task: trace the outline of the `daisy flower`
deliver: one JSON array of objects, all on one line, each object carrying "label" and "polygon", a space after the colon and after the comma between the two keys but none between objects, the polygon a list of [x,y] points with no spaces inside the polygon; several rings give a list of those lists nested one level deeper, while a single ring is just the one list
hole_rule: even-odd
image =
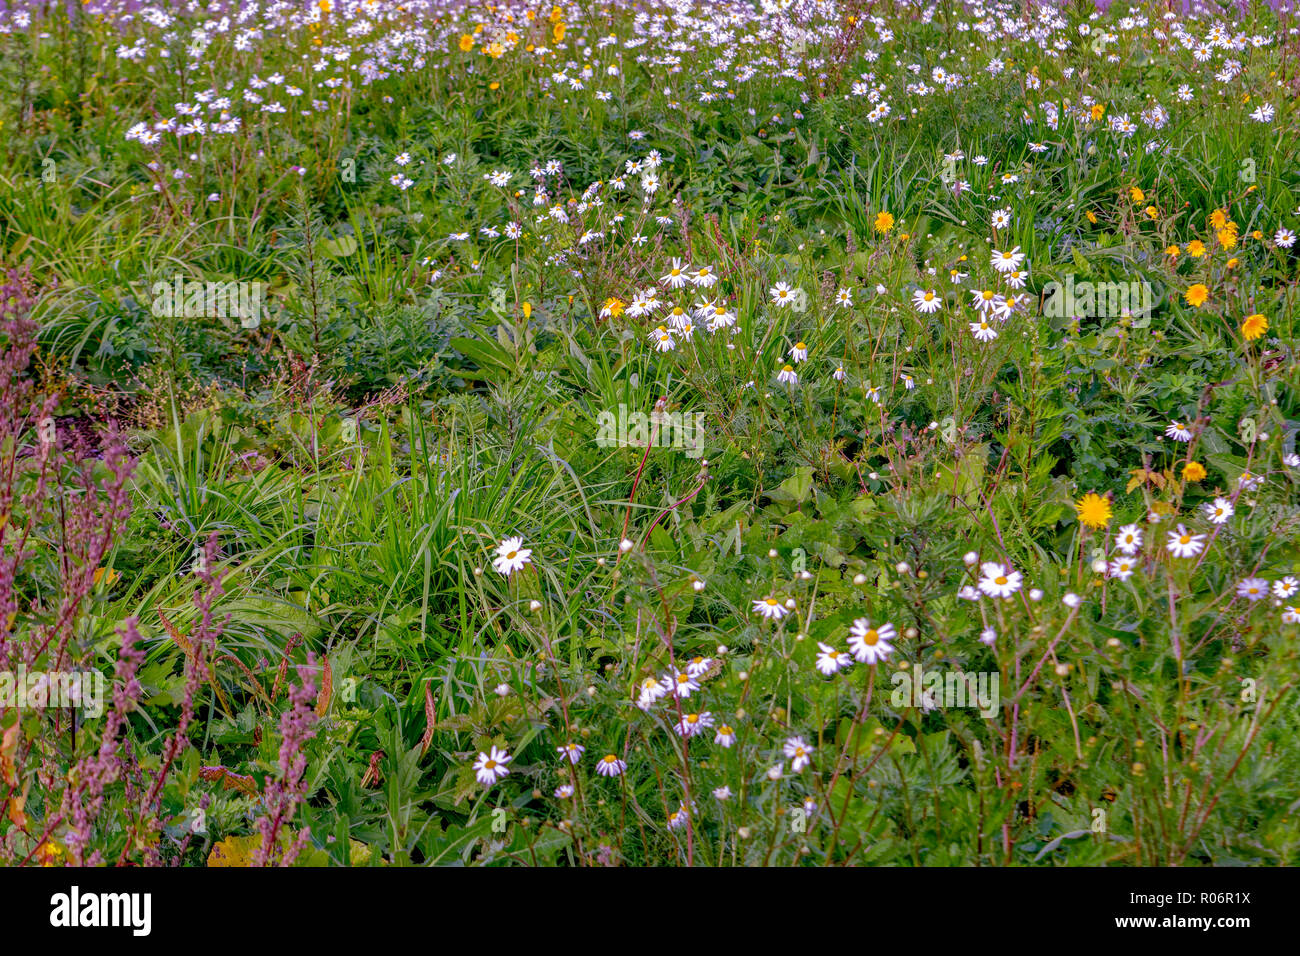
[{"label": "daisy flower", "polygon": [[1125,554],[1133,556],[1143,543],[1143,532],[1137,524],[1129,524],[1121,527],[1116,537],[1116,547]]},{"label": "daisy flower", "polygon": [[808,359],[808,347],[803,341],[795,342],[793,347],[789,350],[789,354],[793,362],[797,364]]},{"label": "daisy flower", "polygon": [[685,286],[688,280],[688,272],[690,267],[677,258],[674,258],[668,273],[660,278],[660,282],[674,289],[679,289]]},{"label": "daisy flower", "polygon": [[713,718],[710,712],[684,714],[676,725],[676,729],[679,735],[684,738],[693,737],[713,724]]},{"label": "daisy flower", "polygon": [[478,758],[473,767],[475,771],[478,782],[485,787],[491,786],[507,775],[508,771],[506,764],[513,758],[504,750],[492,745],[489,753],[480,752]]},{"label": "daisy flower", "polygon": [[556,748],[558,753],[569,760],[573,764],[577,764],[585,751],[583,745],[575,743],[568,743]]},{"label": "daisy flower", "polygon": [[642,710],[648,710],[651,704],[660,699],[668,693],[669,688],[653,677],[649,677],[643,680],[639,688],[637,704]]},{"label": "daisy flower", "polygon": [[850,665],[851,661],[850,655],[834,648],[824,643],[818,642],[819,653],[816,660],[816,669],[824,675],[829,676]]},{"label": "daisy flower", "polygon": [[1136,561],[1128,555],[1112,560],[1107,567],[1107,572],[1110,577],[1117,578],[1122,581],[1127,581],[1136,570]]},{"label": "daisy flower", "polygon": [[1235,509],[1232,503],[1227,498],[1216,497],[1212,503],[1207,502],[1201,507],[1211,523],[1218,525],[1226,523],[1235,513]]},{"label": "daisy flower", "polygon": [[1166,436],[1177,441],[1184,442],[1188,442],[1192,439],[1192,434],[1187,425],[1181,422],[1175,420],[1170,422],[1165,431]]},{"label": "daisy flower", "polygon": [[1001,298],[995,291],[988,289],[982,290],[972,290],[972,307],[977,309],[982,313],[987,314],[996,310]]},{"label": "daisy flower", "polygon": [[698,682],[687,672],[677,672],[667,675],[664,679],[664,683],[676,697],[689,698],[692,693],[700,689]]},{"label": "daisy flower", "polygon": [[687,663],[687,672],[693,677],[699,677],[705,674],[713,664],[712,658],[697,656]]},{"label": "daisy flower", "polygon": [[1184,525],[1179,524],[1176,530],[1168,531],[1166,548],[1174,556],[1180,558],[1190,558],[1199,555],[1204,549],[1206,536],[1202,534],[1194,534],[1187,530]]},{"label": "daisy flower", "polygon": [[1020,247],[1016,246],[1010,251],[993,251],[991,261],[993,268],[1001,274],[1017,271],[1025,259],[1025,254],[1020,251]]},{"label": "daisy flower", "polygon": [[614,777],[622,775],[626,769],[626,763],[615,755],[611,753],[606,755],[597,762],[596,767],[597,773],[603,776],[610,777]]},{"label": "daisy flower", "polygon": [[1266,579],[1254,577],[1242,580],[1237,586],[1236,591],[1237,596],[1253,602],[1263,599],[1268,595],[1270,582]]},{"label": "daisy flower", "polygon": [[778,282],[775,286],[770,289],[769,293],[774,304],[780,307],[787,307],[794,303],[795,291],[788,283],[782,282]]},{"label": "daisy flower", "polygon": [[736,737],[734,729],[730,726],[726,724],[719,724],[715,729],[714,743],[728,749],[735,743]]},{"label": "daisy flower", "polygon": [[676,344],[671,333],[662,325],[649,333],[650,341],[655,347],[656,351],[665,352],[673,350]]},{"label": "daisy flower", "polygon": [[530,563],[531,549],[522,548],[522,538],[517,536],[505,539],[497,549],[493,564],[494,569],[503,575],[508,576],[515,571],[520,570],[526,565]]},{"label": "daisy flower", "polygon": [[695,270],[690,279],[692,284],[705,289],[710,288],[718,281],[718,277],[714,272],[712,266],[704,266]]},{"label": "daisy flower", "polygon": [[785,742],[783,752],[786,757],[792,759],[792,770],[797,773],[810,764],[814,748],[807,744],[802,737],[791,737]]},{"label": "daisy flower", "polygon": [[773,596],[769,596],[763,599],[754,600],[752,610],[764,618],[775,620],[780,620],[789,612],[785,605]]},{"label": "daisy flower", "polygon": [[798,377],[794,370],[793,366],[789,364],[785,364],[777,375],[777,381],[784,384],[789,384],[793,385],[798,383]]},{"label": "daisy flower", "polygon": [[913,293],[912,302],[917,311],[924,314],[930,314],[936,311],[941,307],[942,301],[937,295],[934,290],[929,290],[923,291],[918,289]]},{"label": "daisy flower", "polygon": [[978,583],[979,590],[987,596],[1006,599],[1018,591],[1023,586],[1023,577],[1021,573],[1012,569],[1008,566],[994,562],[986,562],[981,567],[981,577]]},{"label": "daisy flower", "polygon": [[1273,583],[1272,588],[1272,593],[1274,597],[1280,600],[1285,600],[1290,598],[1300,591],[1300,580],[1293,576],[1287,576]]},{"label": "daisy flower", "polygon": [[890,643],[896,636],[893,626],[887,622],[876,628],[871,627],[868,618],[860,618],[855,620],[850,629],[849,647],[858,662],[873,664],[887,659],[894,649]]}]

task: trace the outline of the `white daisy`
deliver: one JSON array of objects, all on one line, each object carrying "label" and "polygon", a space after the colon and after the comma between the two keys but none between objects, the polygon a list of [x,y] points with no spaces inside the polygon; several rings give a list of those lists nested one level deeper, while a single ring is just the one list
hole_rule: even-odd
[{"label": "white daisy", "polygon": [[1128,524],[1119,529],[1116,539],[1116,547],[1126,555],[1134,555],[1143,543],[1143,532],[1137,524]]},{"label": "white daisy", "polygon": [[556,748],[563,758],[567,758],[572,764],[577,764],[585,751],[585,747],[583,745],[571,742]]},{"label": "white daisy", "polygon": [[860,618],[855,620],[850,629],[849,647],[858,662],[873,664],[887,659],[894,649],[890,643],[896,635],[893,625],[887,622],[876,628],[871,627],[868,618]]},{"label": "white daisy", "polygon": [[531,549],[522,548],[522,538],[517,536],[505,539],[497,549],[497,557],[493,559],[493,568],[503,575],[508,576],[515,571],[520,570],[526,565],[530,563]]},{"label": "white daisy", "polygon": [[1176,529],[1168,532],[1166,549],[1177,558],[1188,558],[1195,557],[1204,550],[1206,536],[1202,534],[1194,534],[1187,530],[1184,525],[1179,524]]},{"label": "white daisy", "polygon": [[792,759],[792,770],[797,773],[810,764],[814,748],[807,744],[802,737],[791,737],[785,742],[783,750],[785,756]]},{"label": "white daisy", "polygon": [[1218,525],[1225,524],[1235,513],[1235,509],[1232,503],[1227,498],[1216,497],[1212,503],[1205,503],[1202,507],[1207,519],[1212,523]]},{"label": "white daisy", "polygon": [[785,605],[773,596],[769,596],[765,598],[753,601],[753,612],[767,619],[780,620],[789,612]]},{"label": "white daisy", "polygon": [[942,304],[942,300],[933,289],[924,291],[918,289],[914,293],[912,299],[913,304],[917,311],[926,314],[930,314],[938,310]]},{"label": "white daisy", "polygon": [[601,758],[596,765],[596,770],[598,774],[608,777],[615,777],[624,773],[626,769],[626,763],[615,755],[611,753]]},{"label": "white daisy", "polygon": [[481,786],[490,787],[508,774],[507,764],[512,758],[507,752],[493,745],[488,753],[480,753],[473,767],[476,773],[476,777]]},{"label": "white daisy", "polygon": [[1008,566],[994,562],[986,562],[981,567],[981,577],[978,583],[979,590],[987,596],[1006,599],[1018,591],[1023,586],[1023,577],[1021,573],[1012,569]]},{"label": "white daisy", "polygon": [[1000,273],[1008,273],[1018,270],[1025,258],[1025,254],[1020,251],[1020,247],[1016,246],[1010,251],[1001,251],[993,250],[991,258],[991,263],[994,269]]},{"label": "white daisy", "polygon": [[1110,577],[1117,578],[1122,581],[1126,581],[1132,576],[1136,569],[1136,562],[1132,557],[1124,556],[1113,560],[1108,564],[1107,572]]},{"label": "white daisy", "polygon": [[1287,576],[1273,583],[1272,588],[1272,593],[1274,597],[1280,600],[1285,600],[1290,598],[1300,592],[1300,580],[1293,576]]},{"label": "white daisy", "polygon": [[1263,599],[1268,595],[1270,582],[1266,579],[1254,577],[1241,580],[1236,589],[1236,596],[1253,602]]},{"label": "white daisy", "polygon": [[830,676],[851,664],[851,658],[849,654],[838,650],[822,642],[818,642],[819,653],[816,660],[816,667],[823,675]]}]

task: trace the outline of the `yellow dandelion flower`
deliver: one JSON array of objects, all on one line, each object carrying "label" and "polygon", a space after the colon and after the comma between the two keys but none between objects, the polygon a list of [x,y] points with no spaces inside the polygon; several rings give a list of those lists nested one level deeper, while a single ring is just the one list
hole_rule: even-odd
[{"label": "yellow dandelion flower", "polygon": [[1206,253],[1206,246],[1200,239],[1191,241],[1187,244],[1186,251],[1188,255],[1194,258],[1200,258]]},{"label": "yellow dandelion flower", "polygon": [[1209,296],[1209,290],[1204,284],[1196,283],[1187,290],[1184,295],[1185,300],[1189,305],[1199,308],[1206,302]]},{"label": "yellow dandelion flower", "polygon": [[1189,461],[1182,467],[1182,473],[1184,480],[1191,482],[1198,482],[1203,480],[1206,476],[1206,470],[1203,465],[1198,462],[1193,461]]},{"label": "yellow dandelion flower", "polygon": [[1111,502],[1106,498],[1090,491],[1075,503],[1079,523],[1089,528],[1098,529],[1106,527],[1112,518]]},{"label": "yellow dandelion flower", "polygon": [[463,34],[459,40],[459,47],[462,52],[467,52],[473,48],[475,42],[473,36],[469,34]]},{"label": "yellow dandelion flower", "polygon": [[1263,336],[1267,331],[1269,327],[1268,319],[1262,314],[1257,313],[1249,316],[1242,322],[1241,332],[1246,341],[1253,341]]},{"label": "yellow dandelion flower", "polygon": [[877,232],[884,234],[888,233],[895,223],[895,218],[891,213],[883,211],[876,216],[874,223],[874,227]]}]

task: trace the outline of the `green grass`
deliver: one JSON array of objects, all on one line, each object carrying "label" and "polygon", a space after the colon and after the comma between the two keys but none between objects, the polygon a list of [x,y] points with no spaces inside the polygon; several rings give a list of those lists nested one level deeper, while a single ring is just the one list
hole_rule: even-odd
[{"label": "green grass", "polygon": [[[307,840],[298,863],[393,865],[1294,865],[1297,861],[1297,608],[1300,571],[1296,249],[1278,238],[1300,229],[1292,44],[1218,48],[1202,63],[1173,38],[1179,27],[1203,42],[1216,21],[1065,8],[1052,57],[1020,29],[983,35],[962,9],[875,8],[888,40],[853,6],[814,13],[802,51],[786,15],[744,13],[729,42],[683,17],[650,40],[618,4],[439,10],[378,2],[374,22],[427,35],[423,66],[363,83],[377,33],[349,37],[353,6],[274,25],[246,51],[224,32],[197,59],[145,22],[116,23],[113,3],[87,5],[83,23],[1,33],[0,243],[7,268],[27,265],[38,288],[39,351],[27,372],[63,421],[121,422],[136,458],[130,516],[101,564],[114,572],[77,616],[72,665],[113,675],[124,621],[137,619],[147,653],[127,734],[150,775],[196,681],[195,711],[155,809],[161,833],[134,835],[141,808],[117,782],[92,830],[104,858],[208,863],[214,850],[246,861],[277,779],[287,684],[281,663],[327,659],[331,685],[306,748],[305,799],[285,826]],[[69,769],[99,746],[94,732],[71,742],[51,711],[23,713],[21,761],[0,765],[0,801],[26,790],[25,804],[0,821],[0,860],[71,854],[55,790],[36,776],[37,757]],[[268,308],[254,329],[235,316],[157,316],[150,288],[174,278],[264,283]],[[46,513],[17,587],[17,645],[33,640],[60,594],[59,521]],[[657,404],[702,419],[704,448],[598,444],[601,413],[651,412]],[[1042,300],[1048,282],[1149,283],[1152,313],[1054,316]],[[186,636],[201,628],[193,560],[211,538],[222,583],[210,675],[199,672],[159,614]],[[998,679],[989,715],[948,698],[931,710],[894,692],[915,670]],[[210,87],[243,126],[141,145],[126,131],[169,118]],[[896,631],[887,657],[824,677],[816,668],[819,643],[844,652],[860,618]],[[650,334],[680,306],[709,298],[736,318],[657,352]],[[697,657],[710,659],[696,694],[636,707],[639,687]],[[971,294],[985,288],[1018,301],[991,341],[977,339]],[[990,561],[1024,575],[1013,598],[963,597]],[[661,280],[674,259],[714,267],[716,286],[676,291]],[[475,759],[495,746],[510,753],[509,774],[491,786],[475,781]],[[509,576],[492,568],[497,546],[513,535],[532,554]],[[1121,526],[1143,529],[1132,576],[1116,574]],[[991,250],[1025,253],[1023,287],[992,270]],[[1199,556],[1176,558],[1165,542],[1176,526],[1206,537]],[[1261,8],[1228,32],[1278,36],[1277,16]],[[1108,499],[1106,519],[1086,528],[1075,505],[1090,491]],[[675,725],[693,711],[715,725],[685,742]],[[794,610],[770,622],[752,609],[771,594]],[[656,152],[656,191],[626,169]],[[1252,577],[1280,589],[1259,602],[1236,593]],[[667,306],[638,317],[633,303],[652,287]],[[285,113],[261,113],[244,90],[291,104]],[[351,50],[348,66],[310,68],[332,48]],[[253,779],[253,792],[221,784],[210,767]],[[784,752],[791,737],[813,749],[806,769]],[[1220,526],[1204,510],[1222,497],[1236,513]],[[889,115],[853,86],[867,72]],[[607,753],[627,762],[618,778],[595,772]],[[774,302],[778,282],[800,292],[795,308]],[[1269,329],[1248,339],[1242,322],[1259,312]],[[572,766],[556,750],[571,740],[587,750]],[[1190,424],[1190,443],[1165,437],[1170,422]],[[922,313],[912,296],[930,289],[940,308]],[[141,38],[140,63],[113,55]],[[945,90],[937,67],[964,78]]]}]

